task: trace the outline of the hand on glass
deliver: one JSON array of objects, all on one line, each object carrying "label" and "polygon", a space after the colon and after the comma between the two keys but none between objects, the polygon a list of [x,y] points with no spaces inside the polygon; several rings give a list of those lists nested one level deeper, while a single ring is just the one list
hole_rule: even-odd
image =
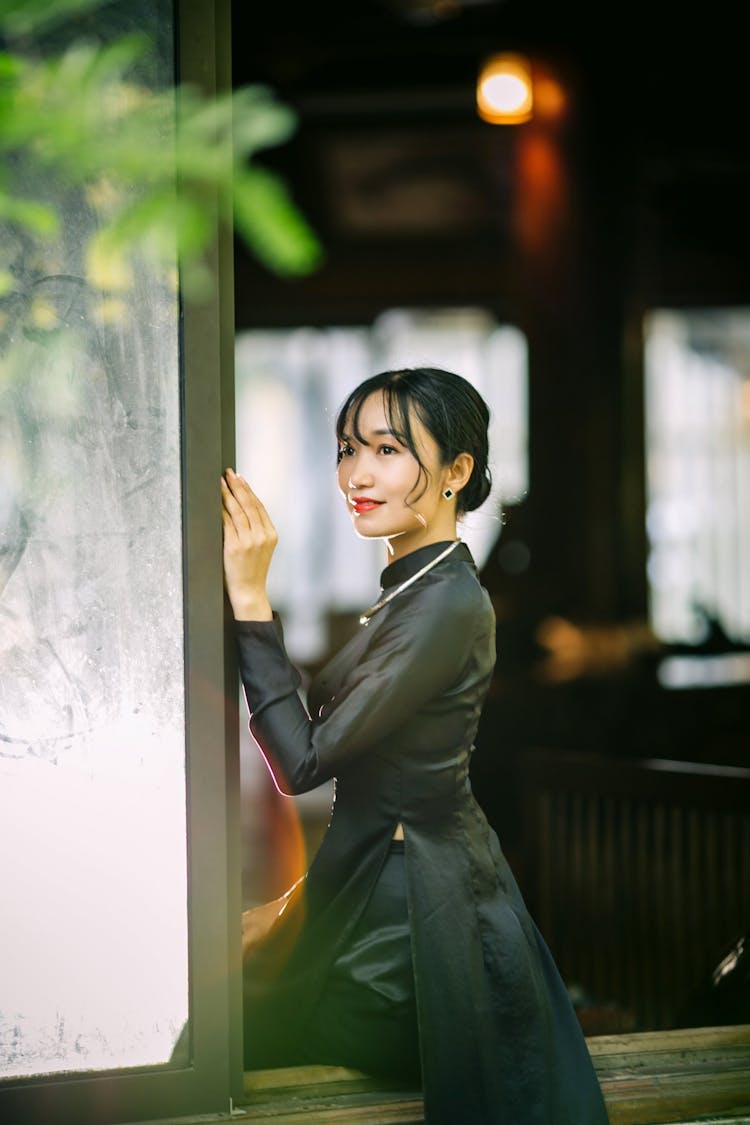
[{"label": "hand on glass", "polygon": [[266,581],[272,555],[278,540],[277,532],[265,508],[244,479],[228,468],[221,481],[223,540],[223,560],[225,585],[236,620],[272,620],[272,611],[266,595]]}]

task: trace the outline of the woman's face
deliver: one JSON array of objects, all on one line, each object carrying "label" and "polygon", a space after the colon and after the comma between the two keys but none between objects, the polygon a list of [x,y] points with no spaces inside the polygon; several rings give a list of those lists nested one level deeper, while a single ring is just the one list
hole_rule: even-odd
[{"label": "woman's face", "polygon": [[421,473],[419,463],[407,447],[399,441],[389,425],[382,394],[376,391],[363,402],[359,415],[358,424],[361,440],[354,435],[352,427],[347,427],[341,443],[338,470],[338,483],[352,517],[357,534],[365,538],[392,538],[395,558],[428,543],[455,536],[455,517],[451,506],[442,497],[443,479],[447,471],[441,463],[439,449],[435,440],[415,416],[411,418],[412,438],[428,476]]}]

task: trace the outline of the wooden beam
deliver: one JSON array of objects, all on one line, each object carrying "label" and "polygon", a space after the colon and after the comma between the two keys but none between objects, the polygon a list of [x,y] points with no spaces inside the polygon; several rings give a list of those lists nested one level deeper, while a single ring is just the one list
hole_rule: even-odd
[{"label": "wooden beam", "polygon": [[[688,1029],[592,1037],[586,1040],[604,1093],[611,1125],[710,1125],[750,1125],[750,1025],[731,1027]],[[231,1121],[277,1125],[379,1125],[424,1125],[422,1098],[418,1089],[398,1088],[350,1069],[325,1066],[300,1067],[245,1072],[244,1105],[234,1108]],[[179,1125],[206,1125],[204,1118],[181,1118]]]},{"label": "wooden beam", "polygon": [[665,1125],[672,1122],[687,1125],[710,1114],[713,1125],[717,1115],[730,1122],[750,1121],[750,1025],[734,1027],[690,1029],[595,1037],[587,1041],[602,1088],[612,1125]]}]

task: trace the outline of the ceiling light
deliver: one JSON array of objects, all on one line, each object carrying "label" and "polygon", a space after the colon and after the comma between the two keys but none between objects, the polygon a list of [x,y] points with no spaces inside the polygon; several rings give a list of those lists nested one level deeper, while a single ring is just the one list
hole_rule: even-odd
[{"label": "ceiling light", "polygon": [[526,58],[517,54],[503,53],[490,56],[483,64],[477,82],[477,111],[482,119],[492,124],[519,124],[528,120],[532,117],[533,96],[530,64]]}]

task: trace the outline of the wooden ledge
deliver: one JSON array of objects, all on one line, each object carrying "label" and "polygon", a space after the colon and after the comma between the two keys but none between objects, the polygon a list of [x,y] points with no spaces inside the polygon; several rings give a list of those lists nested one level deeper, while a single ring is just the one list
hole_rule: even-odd
[{"label": "wooden ledge", "polygon": [[[750,1025],[589,1037],[587,1042],[604,1094],[611,1125],[750,1125]],[[423,1106],[420,1090],[394,1087],[354,1070],[325,1066],[310,1066],[281,1069],[251,1071],[245,1073],[243,1106],[233,1108],[231,1114],[181,1118],[173,1122],[162,1121],[151,1125],[205,1125],[209,1122],[265,1123],[278,1125],[424,1125]]]},{"label": "wooden ledge", "polygon": [[258,1122],[267,1121],[277,1125],[298,1125],[303,1118],[307,1125],[343,1125],[350,1122],[373,1125],[424,1125],[422,1096],[419,1089],[399,1088],[351,1069],[326,1066],[307,1066],[273,1070],[245,1072],[245,1088],[246,1102],[238,1121]]},{"label": "wooden ledge", "polygon": [[[612,1125],[728,1125],[750,1125],[750,1024],[736,1027],[709,1028],[590,1037],[587,1042],[601,1084]],[[356,1071],[332,1067],[299,1067],[280,1070],[253,1071],[245,1073],[245,1104],[232,1118],[239,1122],[268,1122],[274,1125],[309,1125],[423,1125],[422,1099],[418,1090],[396,1089]]]},{"label": "wooden ledge", "polygon": [[750,1025],[732,1027],[708,1028],[593,1037],[587,1041],[602,1088],[612,1125],[665,1125],[671,1123],[690,1125],[694,1122],[750,1122]]}]

